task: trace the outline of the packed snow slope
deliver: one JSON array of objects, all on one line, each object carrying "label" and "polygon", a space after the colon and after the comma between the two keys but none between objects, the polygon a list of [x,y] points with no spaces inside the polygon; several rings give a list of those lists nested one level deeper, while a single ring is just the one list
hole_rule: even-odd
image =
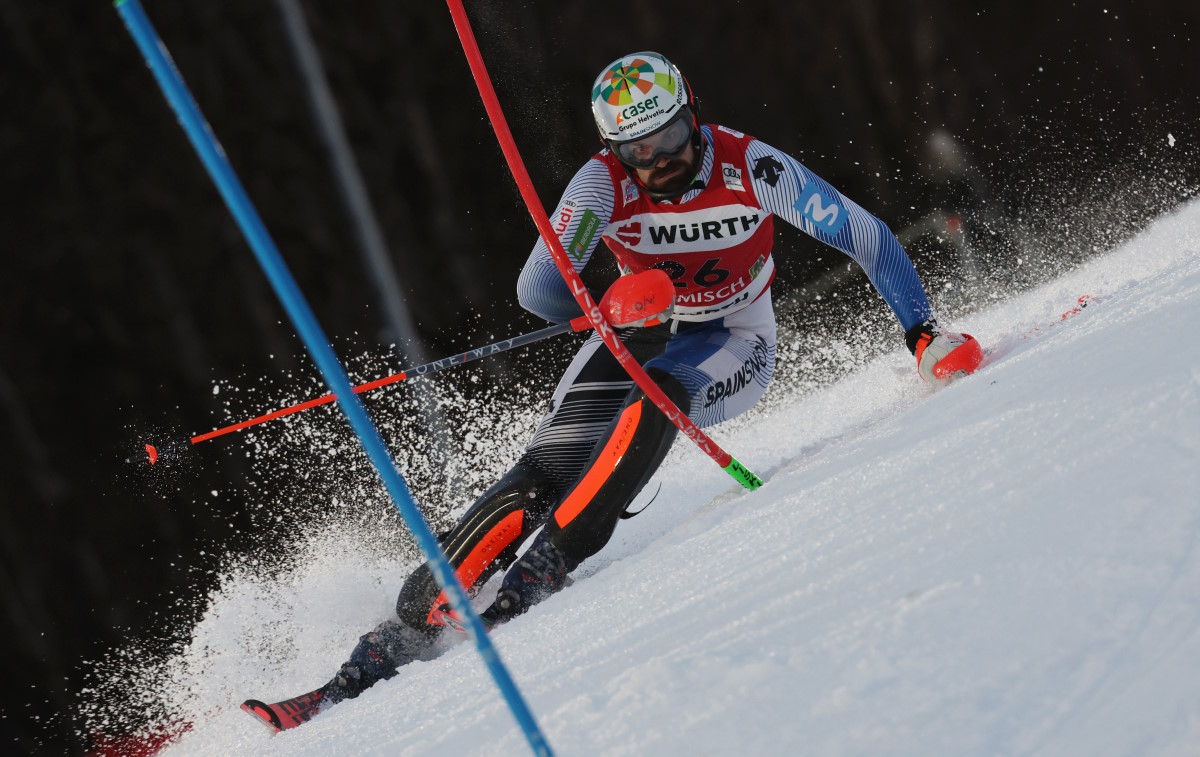
[{"label": "packed snow slope", "polygon": [[[491,635],[559,755],[738,754],[873,755],[1200,755],[1200,241],[1200,205],[1190,205],[1125,245],[1038,289],[956,323],[995,351],[977,375],[936,390],[922,385],[902,348],[823,390],[713,433],[721,443],[768,480],[758,492],[742,491],[702,454],[678,443],[658,477],[663,489],[647,512],[620,525],[611,545],[579,569],[576,584]],[[528,746],[470,643],[456,643],[437,661],[410,665],[395,678],[289,732],[274,735],[235,707],[242,698],[280,699],[314,688],[329,678],[363,632],[387,615],[408,565],[381,564],[345,544],[316,548],[301,570],[272,580],[231,579],[215,597],[175,675],[191,698],[196,725],[171,748],[171,754],[521,755]],[[1095,301],[1075,317],[1059,320],[1083,293]]]}]

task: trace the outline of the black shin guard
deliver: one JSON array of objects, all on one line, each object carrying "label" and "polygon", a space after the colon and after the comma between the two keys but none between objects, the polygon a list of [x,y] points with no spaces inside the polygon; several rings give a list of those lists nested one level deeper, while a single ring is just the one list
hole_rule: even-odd
[{"label": "black shin guard", "polygon": [[[499,481],[480,497],[454,528],[442,540],[443,549],[462,582],[468,589],[485,581],[498,570],[511,564],[518,548],[530,534],[542,525],[558,498],[558,492],[535,467],[519,462]],[[403,586],[397,601],[397,613],[401,621],[411,627],[433,634],[440,628],[427,623],[429,614],[435,608],[442,591],[427,564],[416,569]]]},{"label": "black shin guard", "polygon": [[[593,454],[581,478],[554,511],[545,529],[545,535],[574,565],[599,551],[609,539],[622,512],[649,480],[664,459],[677,433],[677,429],[640,389],[635,389]],[[669,374],[655,371],[652,377],[683,413],[689,412],[689,397],[684,387]]]}]

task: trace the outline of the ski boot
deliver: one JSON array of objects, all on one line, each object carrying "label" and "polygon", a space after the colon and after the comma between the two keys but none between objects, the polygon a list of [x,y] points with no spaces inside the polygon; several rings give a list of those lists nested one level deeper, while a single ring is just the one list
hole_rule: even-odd
[{"label": "ski boot", "polygon": [[508,571],[505,575],[495,600],[480,616],[489,629],[506,622],[527,611],[530,607],[562,589],[571,582],[568,573],[577,567],[578,563],[566,556],[546,538],[539,534],[534,543]]}]

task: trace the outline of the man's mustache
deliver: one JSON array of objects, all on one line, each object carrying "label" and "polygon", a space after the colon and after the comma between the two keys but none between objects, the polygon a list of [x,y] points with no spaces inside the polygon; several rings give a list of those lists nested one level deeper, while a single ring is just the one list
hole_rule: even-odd
[{"label": "man's mustache", "polygon": [[651,174],[651,180],[655,179],[662,178],[681,169],[686,169],[687,165],[686,161],[676,159],[670,161],[664,166],[655,168]]}]

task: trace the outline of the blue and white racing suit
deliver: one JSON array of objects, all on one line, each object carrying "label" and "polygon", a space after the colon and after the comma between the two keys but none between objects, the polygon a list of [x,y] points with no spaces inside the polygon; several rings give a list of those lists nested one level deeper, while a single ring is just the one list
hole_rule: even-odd
[{"label": "blue and white racing suit", "polygon": [[[629,351],[693,422],[704,428],[743,413],[761,398],[773,374],[777,332],[771,300],[773,217],[780,219],[847,254],[863,268],[905,329],[931,318],[930,306],[912,263],[888,227],[789,156],[757,140],[726,128],[704,125],[702,166],[690,190],[674,201],[653,202],[606,150],[589,160],[570,181],[551,219],[577,272],[595,256],[602,237],[622,273],[660,267],[676,283],[675,316],[666,325],[618,331]],[[478,500],[441,542],[462,584],[471,588],[514,563],[520,545],[539,528],[542,532],[504,579],[501,593],[534,579],[547,579],[553,591],[563,586],[566,574],[607,542],[626,508],[664,459],[676,433],[674,426],[645,397],[595,334],[584,343],[557,386],[549,409],[519,462]],[[518,279],[519,302],[533,313],[555,323],[572,319],[581,313],[544,244],[539,239]],[[396,609],[405,626],[433,633],[432,611],[446,601],[427,566],[412,574],[403,588]]]}]

